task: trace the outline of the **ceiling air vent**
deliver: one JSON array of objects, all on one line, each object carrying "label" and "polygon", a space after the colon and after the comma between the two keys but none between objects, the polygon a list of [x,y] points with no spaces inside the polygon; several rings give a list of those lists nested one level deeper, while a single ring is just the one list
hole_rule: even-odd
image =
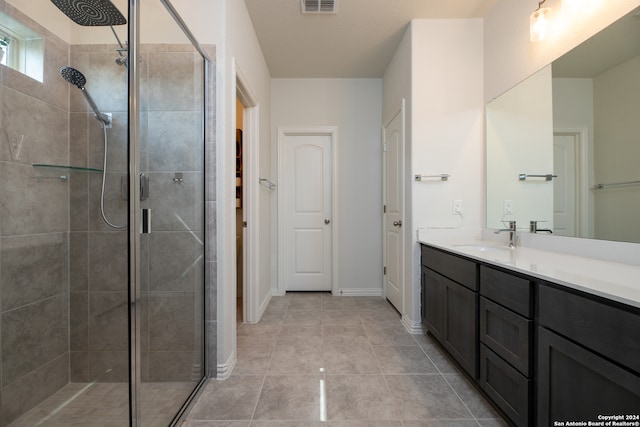
[{"label": "ceiling air vent", "polygon": [[317,13],[335,14],[337,10],[337,0],[301,0],[302,13],[312,13],[319,14]]}]

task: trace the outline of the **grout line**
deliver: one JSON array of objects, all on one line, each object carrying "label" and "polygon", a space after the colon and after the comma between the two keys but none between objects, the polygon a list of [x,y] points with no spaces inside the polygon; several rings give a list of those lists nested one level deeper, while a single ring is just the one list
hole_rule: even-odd
[{"label": "grout line", "polygon": [[[303,377],[315,376],[323,381],[326,393],[327,379],[340,376],[355,377],[372,376],[381,377],[389,394],[391,390],[389,381],[392,376],[415,377],[433,377],[440,376],[466,409],[469,416],[466,421],[474,421],[475,425],[480,426],[480,421],[471,411],[468,405],[454,388],[447,378],[448,372],[444,372],[434,361],[421,344],[417,337],[405,331],[403,332],[413,337],[413,344],[406,344],[399,346],[391,344],[385,345],[391,347],[418,346],[421,352],[434,367],[436,371],[428,373],[410,373],[385,374],[380,365],[380,360],[371,341],[372,333],[379,328],[383,330],[395,327],[395,323],[385,317],[384,321],[368,322],[376,327],[367,332],[366,323],[362,316],[362,311],[380,310],[380,307],[359,307],[354,303],[354,307],[341,307],[337,310],[354,310],[357,315],[358,322],[330,322],[324,316],[327,311],[336,310],[335,308],[325,307],[323,303],[320,304],[320,322],[322,343],[320,347],[322,354],[323,373],[309,373],[303,372],[296,374],[282,372],[274,374],[278,376]],[[372,352],[377,369],[376,373],[367,372],[359,373],[339,373],[331,374],[327,373],[326,358],[328,345],[326,341],[328,336],[326,328],[334,325],[342,325],[362,327],[367,341],[366,347]],[[275,353],[276,346],[281,334],[286,333],[285,322],[287,315],[301,310],[290,310],[292,298],[283,303],[284,310],[282,318],[276,322],[270,322],[262,325],[273,325],[277,332],[274,337],[275,341],[271,343],[271,353],[264,372],[259,374],[236,375],[240,377],[248,375],[263,378],[251,413],[250,424],[260,421],[255,419],[257,408],[262,398],[269,398],[264,396],[266,381],[272,366],[277,357]],[[325,400],[324,422],[329,425],[336,420],[331,420],[328,405],[329,399]],[[396,419],[401,426],[406,426],[410,420]],[[283,418],[271,421],[286,422]],[[246,326],[242,324],[237,329],[241,329]],[[461,376],[460,372],[450,374]],[[295,325],[300,323],[293,322],[288,325]],[[356,344],[342,344],[347,346]],[[328,297],[322,294],[322,298]],[[322,384],[320,389],[322,394]]]},{"label": "grout line", "polygon": [[[449,386],[454,393],[459,399],[476,422],[479,425],[478,419],[476,417],[470,409],[467,404],[451,384],[447,378],[445,374],[441,374],[444,380]],[[462,376],[466,381],[466,378],[464,378],[463,374],[451,374],[453,375]]]}]

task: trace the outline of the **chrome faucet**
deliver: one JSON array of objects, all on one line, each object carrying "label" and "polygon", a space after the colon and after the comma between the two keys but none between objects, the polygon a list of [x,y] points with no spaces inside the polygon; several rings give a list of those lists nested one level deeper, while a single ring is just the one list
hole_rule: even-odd
[{"label": "chrome faucet", "polygon": [[530,233],[547,232],[550,234],[553,234],[553,231],[550,229],[544,229],[538,228],[538,223],[541,222],[546,222],[544,221],[530,221]]},{"label": "chrome faucet", "polygon": [[509,247],[511,248],[515,248],[516,244],[517,237],[516,234],[516,221],[509,221],[509,228],[496,230],[494,234],[498,234],[502,232],[508,232],[510,233],[509,242]]}]

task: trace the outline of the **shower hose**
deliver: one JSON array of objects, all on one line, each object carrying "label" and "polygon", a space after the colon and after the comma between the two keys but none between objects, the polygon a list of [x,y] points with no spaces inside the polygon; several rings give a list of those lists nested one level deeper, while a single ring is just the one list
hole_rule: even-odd
[{"label": "shower hose", "polygon": [[114,224],[106,217],[104,207],[105,189],[107,166],[107,158],[108,142],[106,126],[104,122],[100,121],[102,126],[104,138],[103,137],[104,145],[103,163],[102,178],[101,190],[100,203],[100,207],[101,215],[106,224],[111,227],[117,229],[122,229],[126,228],[126,225],[118,225]]}]

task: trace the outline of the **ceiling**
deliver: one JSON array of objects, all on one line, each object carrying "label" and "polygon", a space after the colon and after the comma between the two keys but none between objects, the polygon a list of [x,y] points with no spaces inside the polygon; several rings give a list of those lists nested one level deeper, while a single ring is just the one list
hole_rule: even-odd
[{"label": "ceiling", "polygon": [[411,19],[438,19],[483,18],[497,0],[337,0],[337,14],[301,14],[301,0],[245,0],[246,5],[268,66],[272,78],[378,78],[382,76]]}]

